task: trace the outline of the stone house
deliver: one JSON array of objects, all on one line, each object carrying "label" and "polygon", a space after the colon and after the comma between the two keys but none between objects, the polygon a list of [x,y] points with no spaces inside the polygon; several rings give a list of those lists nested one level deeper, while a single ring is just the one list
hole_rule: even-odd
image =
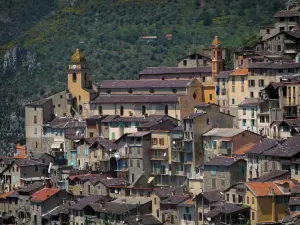
[{"label": "stone house", "polygon": [[50,225],[54,223],[59,224],[68,224],[70,220],[70,217],[69,208],[76,203],[74,201],[64,200],[63,199],[63,203],[47,213],[43,214],[42,216],[42,220],[43,224],[48,225]]},{"label": "stone house", "polygon": [[280,121],[275,121],[270,124],[271,135],[269,136],[272,137],[274,139],[286,139],[298,134],[299,134],[300,119],[287,119],[286,120]]},{"label": "stone house", "polygon": [[179,59],[178,62],[178,67],[181,68],[192,68],[207,67],[211,67],[211,56],[203,52],[199,52],[201,53],[196,53],[190,54]]},{"label": "stone house", "polygon": [[213,158],[209,161],[203,163],[200,167],[200,171],[203,177],[204,191],[213,190],[223,190],[236,183],[237,182],[242,182],[246,181],[246,161],[242,159],[238,159],[234,157],[217,156]]},{"label": "stone house", "polygon": [[224,201],[224,195],[220,192],[222,191],[216,190],[218,191],[208,191],[200,193],[197,195],[195,197],[193,201],[195,202],[195,212],[196,216],[195,220],[196,224],[205,224],[203,223],[207,220],[206,219],[204,215],[210,211],[213,207],[213,205],[218,203]]},{"label": "stone house", "polygon": [[51,163],[49,162],[55,163],[54,157],[51,155],[47,153],[37,152],[29,152],[28,157],[28,159],[32,160],[37,161],[46,165],[48,165]]},{"label": "stone house", "polygon": [[251,182],[246,184],[247,187],[246,200],[245,204],[251,207],[250,216],[250,220],[253,225],[264,223],[279,223],[283,218],[288,215],[288,204],[290,196],[291,195],[290,190],[295,186],[292,180],[284,180],[283,181],[265,182]]},{"label": "stone house", "polygon": [[257,117],[258,119],[258,106],[260,102],[260,100],[256,98],[248,98],[250,99],[246,99],[239,104],[238,107],[238,128],[243,129],[244,129],[257,133],[259,133],[258,124]]},{"label": "stone house", "polygon": [[204,161],[204,151],[202,143],[203,138],[203,134],[215,127],[233,127],[233,117],[227,114],[220,112],[220,108],[218,105],[212,104],[203,103],[196,106],[196,113],[188,117],[184,118],[183,122],[184,140],[184,146],[183,150],[185,159],[183,159],[187,162],[183,167],[184,176],[188,174],[192,176],[193,171],[195,171],[195,165],[200,163]]},{"label": "stone house", "polygon": [[155,188],[153,189],[152,198],[152,215],[164,223],[165,222],[169,223],[172,221],[177,223],[179,220],[177,210],[177,205],[189,199],[189,194],[186,188],[187,187],[162,187],[160,188]]},{"label": "stone house", "polygon": [[195,205],[195,204],[192,199],[189,199],[181,203],[177,206],[178,210],[178,219],[179,223],[177,224],[183,225],[188,224],[195,225],[196,223]]},{"label": "stone house", "polygon": [[6,167],[0,174],[0,178],[3,182],[2,181],[2,186],[7,190],[5,191],[10,191],[14,189],[23,185],[21,179],[30,178],[34,179],[35,178],[46,177],[48,176],[47,171],[48,166],[40,162],[28,159],[16,159],[11,162],[11,164]]},{"label": "stone house", "polygon": [[239,150],[249,145],[249,143],[254,144],[260,142],[261,136],[257,134],[250,131],[236,128],[214,128],[209,131],[203,134],[203,144],[205,160],[208,160],[218,155],[232,156]]}]

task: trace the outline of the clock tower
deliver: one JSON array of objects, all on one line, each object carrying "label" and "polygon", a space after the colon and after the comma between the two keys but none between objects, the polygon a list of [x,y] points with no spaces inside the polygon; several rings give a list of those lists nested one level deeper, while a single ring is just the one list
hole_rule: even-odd
[{"label": "clock tower", "polygon": [[91,98],[91,93],[93,93],[97,91],[93,89],[93,85],[90,76],[90,71],[88,67],[87,62],[84,56],[78,48],[75,53],[72,55],[68,70],[68,84],[69,100],[68,100],[74,110],[78,112],[80,114],[82,114],[86,105],[90,102]]}]

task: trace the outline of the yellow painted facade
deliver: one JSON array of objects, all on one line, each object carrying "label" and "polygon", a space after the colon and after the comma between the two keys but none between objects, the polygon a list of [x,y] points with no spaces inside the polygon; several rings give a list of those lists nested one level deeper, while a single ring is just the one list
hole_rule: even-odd
[{"label": "yellow painted facade", "polygon": [[203,102],[210,103],[214,103],[216,98],[215,93],[216,93],[215,88],[215,86],[203,86]]},{"label": "yellow painted facade", "polygon": [[229,101],[229,105],[233,107],[237,107],[241,102],[245,100],[246,97],[248,97],[248,81],[247,76],[240,76],[234,75],[236,76],[230,76],[228,83],[228,89]]},{"label": "yellow painted facade", "polygon": [[287,215],[288,204],[280,203],[276,203],[276,197],[280,197],[278,196],[270,196],[272,195],[266,196],[255,196],[252,192],[248,190],[246,194],[245,200],[245,204],[250,206],[251,210],[250,213],[250,217],[251,225],[255,225],[264,222],[274,222],[282,220],[283,217]]}]

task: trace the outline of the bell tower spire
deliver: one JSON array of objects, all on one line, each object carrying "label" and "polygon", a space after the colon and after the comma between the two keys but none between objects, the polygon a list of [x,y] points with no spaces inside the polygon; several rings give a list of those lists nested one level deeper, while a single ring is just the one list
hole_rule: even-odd
[{"label": "bell tower spire", "polygon": [[214,78],[219,72],[223,70],[223,63],[222,54],[221,41],[220,41],[218,36],[215,36],[214,40],[213,41],[211,46],[212,52],[212,78],[214,81]]}]

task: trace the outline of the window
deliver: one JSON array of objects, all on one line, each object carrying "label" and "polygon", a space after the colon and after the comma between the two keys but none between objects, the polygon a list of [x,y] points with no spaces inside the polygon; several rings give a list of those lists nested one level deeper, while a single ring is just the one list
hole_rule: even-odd
[{"label": "window", "polygon": [[85,156],[88,156],[89,154],[89,149],[87,147],[85,150]]},{"label": "window", "polygon": [[154,199],[154,205],[158,204],[157,203],[157,199],[155,197]]},{"label": "window", "polygon": [[232,92],[235,92],[235,86],[232,86]]},{"label": "window", "polygon": [[284,31],[284,27],[280,27],[280,32]]},{"label": "window", "polygon": [[233,75],[232,80],[232,85],[236,84],[235,83],[235,77]]},{"label": "window", "polygon": [[204,75],[202,78],[203,83],[204,82],[206,81],[206,77]]},{"label": "window", "polygon": [[120,115],[123,116],[124,114],[124,107],[122,106],[120,106]]},{"label": "window", "polygon": [[77,78],[76,73],[73,73],[72,76],[72,81],[75,82],[77,81]]},{"label": "window", "polygon": [[101,105],[100,107],[99,105],[98,110],[99,115],[103,115],[103,110]]},{"label": "window", "polygon": [[266,29],[266,34],[270,34],[270,29]]},{"label": "window", "polygon": [[252,204],[255,204],[255,201],[253,196],[252,199]]},{"label": "window", "polygon": [[235,103],[235,99],[233,97],[232,99],[232,105],[236,104]]},{"label": "window", "polygon": [[183,60],[183,66],[187,66],[187,60]]},{"label": "window", "polygon": [[142,107],[142,115],[146,114],[146,106],[144,104]]},{"label": "window", "polygon": [[255,87],[255,80],[249,80],[248,83],[249,87]]},{"label": "window", "polygon": [[254,127],[255,125],[255,120],[253,119],[251,119],[251,127]]},{"label": "window", "polygon": [[236,201],[236,195],[234,194],[232,194],[232,202],[235,203]]},{"label": "window", "polygon": [[243,119],[242,122],[242,126],[245,127],[246,125],[246,119]]},{"label": "window", "polygon": [[34,134],[37,135],[37,128],[35,126],[34,130]]},{"label": "window", "polygon": [[254,98],[254,92],[250,92],[250,98]]},{"label": "window", "polygon": [[259,87],[264,87],[264,81],[265,80],[261,79],[259,81]]},{"label": "window", "polygon": [[211,174],[212,176],[216,176],[216,168],[217,167],[213,166],[211,168]]},{"label": "window", "polygon": [[223,106],[227,105],[226,104],[225,100],[223,100]]},{"label": "window", "polygon": [[157,145],[157,138],[152,138],[152,143],[153,145]]},{"label": "window", "polygon": [[298,165],[296,163],[295,168],[295,175],[298,175]]},{"label": "window", "polygon": [[229,194],[227,192],[226,197],[226,201],[229,202]]},{"label": "window", "polygon": [[159,144],[162,145],[164,145],[164,138],[160,138],[159,140]]},{"label": "window", "polygon": [[252,212],[252,220],[255,220],[255,212]]},{"label": "window", "polygon": [[164,111],[165,115],[168,115],[168,105],[165,105],[165,107]]},{"label": "window", "polygon": [[156,213],[157,218],[159,218],[159,210],[157,208]]},{"label": "window", "polygon": [[221,181],[221,186],[224,187],[225,185],[225,179],[222,178]]},{"label": "window", "polygon": [[212,145],[213,149],[217,149],[217,142],[216,141],[212,141]]},{"label": "window", "polygon": [[135,181],[134,177],[134,173],[132,173],[132,178],[131,182],[133,183]]},{"label": "window", "polygon": [[212,184],[212,188],[215,189],[216,187],[216,178],[211,178]]},{"label": "window", "polygon": [[206,121],[207,123],[208,126],[210,122],[208,117]]},{"label": "window", "polygon": [[241,92],[244,92],[244,86],[241,86]]},{"label": "window", "polygon": [[243,115],[246,115],[246,108],[243,108]]},{"label": "window", "polygon": [[37,116],[34,116],[34,124],[37,124]]},{"label": "window", "polygon": [[35,171],[38,171],[38,167],[36,165],[35,167]]},{"label": "window", "polygon": [[137,168],[140,168],[140,160],[137,160]]},{"label": "window", "polygon": [[35,105],[34,107],[34,111],[36,111],[37,107]]},{"label": "window", "polygon": [[213,99],[213,97],[211,93],[209,96],[210,101],[214,100]]},{"label": "window", "polygon": [[249,204],[249,196],[247,196],[247,204]]},{"label": "window", "polygon": [[277,45],[277,51],[281,51],[281,45]]},{"label": "window", "polygon": [[130,159],[130,167],[133,167],[133,161],[134,160]]},{"label": "window", "polygon": [[38,148],[38,142],[36,142],[35,145],[36,148]]},{"label": "window", "polygon": [[93,132],[90,132],[89,135],[91,138],[95,135],[94,134]]}]

